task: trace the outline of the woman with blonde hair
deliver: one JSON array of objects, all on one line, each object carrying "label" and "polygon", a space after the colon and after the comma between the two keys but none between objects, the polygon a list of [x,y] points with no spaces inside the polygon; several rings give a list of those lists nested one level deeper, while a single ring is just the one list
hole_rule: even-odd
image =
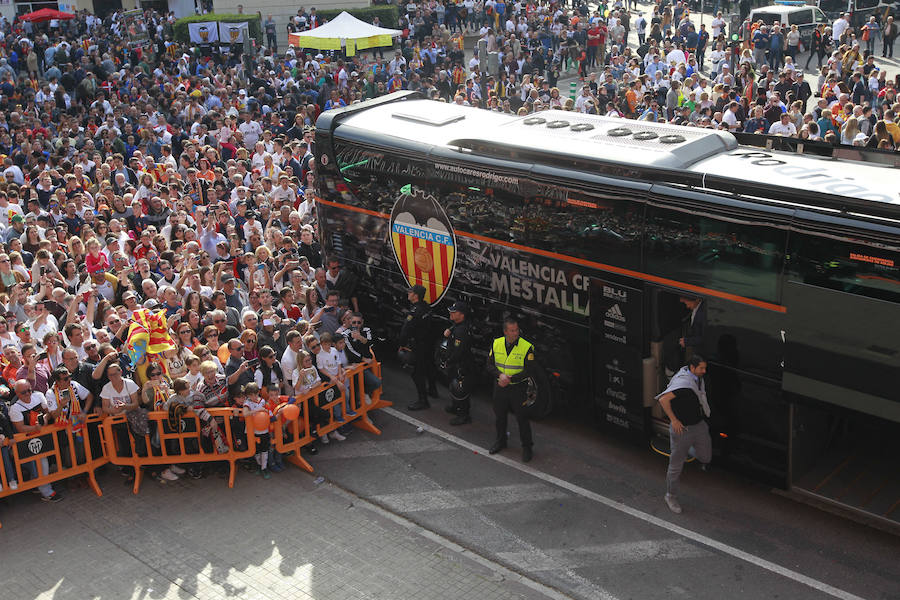
[{"label": "woman with blonde hair", "polygon": [[562,108],[562,101],[560,97],[560,93],[558,87],[553,87],[550,91],[550,96],[549,105],[551,109],[558,109]]}]

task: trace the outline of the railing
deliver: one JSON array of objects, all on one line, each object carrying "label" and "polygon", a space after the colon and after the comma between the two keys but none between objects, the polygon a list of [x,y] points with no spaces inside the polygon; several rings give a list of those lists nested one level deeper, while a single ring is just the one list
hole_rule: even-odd
[{"label": "railing", "polygon": [[[0,467],[1,498],[7,497],[76,476],[86,475],[90,486],[99,497],[103,494],[96,480],[95,470],[110,461],[103,452],[95,456],[94,447],[102,448],[100,428],[101,417],[93,415],[85,419],[82,426],[77,430],[70,424],[62,426],[55,424],[46,426],[36,432],[16,435],[6,442],[12,461],[15,476],[6,472],[5,465]],[[32,463],[35,477],[25,480],[23,466]],[[10,487],[10,480],[18,482],[16,490]]]}]

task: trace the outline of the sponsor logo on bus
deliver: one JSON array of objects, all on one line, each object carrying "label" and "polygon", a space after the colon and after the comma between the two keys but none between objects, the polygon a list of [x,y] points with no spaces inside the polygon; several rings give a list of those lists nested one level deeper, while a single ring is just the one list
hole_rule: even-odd
[{"label": "sponsor logo on bus", "polygon": [[607,310],[605,315],[607,318],[622,322],[624,323],[626,321],[625,317],[620,308],[618,304],[614,304],[611,308]]},{"label": "sponsor logo on bus", "polygon": [[409,285],[422,285],[426,291],[424,301],[431,305],[437,304],[446,293],[453,278],[457,259],[455,232],[447,215],[436,199],[420,190],[406,189],[410,193],[403,193],[393,206],[390,218],[391,246],[399,267]]},{"label": "sponsor logo on bus", "polygon": [[614,288],[610,286],[604,285],[603,288],[603,297],[623,302],[627,302],[627,292],[624,290]]}]

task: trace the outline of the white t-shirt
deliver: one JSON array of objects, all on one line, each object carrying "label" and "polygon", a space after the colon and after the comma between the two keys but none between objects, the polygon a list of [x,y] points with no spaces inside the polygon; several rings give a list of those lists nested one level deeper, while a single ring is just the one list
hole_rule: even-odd
[{"label": "white t-shirt", "polygon": [[243,135],[244,146],[248,148],[253,148],[263,133],[260,124],[257,122],[252,120],[240,124],[238,128]]},{"label": "white t-shirt", "polygon": [[18,204],[8,203],[6,207],[0,207],[0,225],[5,228],[10,226],[10,220],[14,214],[18,214],[24,218],[24,213],[22,209]]},{"label": "white t-shirt", "polygon": [[728,125],[729,129],[734,129],[737,125],[737,121],[736,114],[731,109],[726,109],[723,114],[722,121]]},{"label": "white t-shirt", "polygon": [[123,378],[123,387],[121,391],[115,389],[112,382],[105,384],[100,393],[101,399],[108,399],[112,408],[117,408],[131,403],[131,396],[139,392],[139,388],[135,382],[127,378]]},{"label": "white t-shirt", "polygon": [[294,373],[298,366],[297,356],[297,352],[288,347],[283,354],[280,363],[284,374],[292,378],[291,383],[295,383],[296,379],[293,379]]},{"label": "white t-shirt", "polygon": [[10,407],[9,412],[10,419],[13,423],[24,422],[24,412],[34,409],[43,404],[47,411],[51,412],[57,409],[57,405],[54,398],[46,398],[41,392],[32,392],[29,402],[24,403],[19,399]]},{"label": "white t-shirt", "polygon": [[832,37],[834,41],[839,41],[841,37],[850,25],[850,24],[846,19],[842,18],[838,18],[833,24],[832,29]]},{"label": "white t-shirt", "polygon": [[793,122],[788,121],[788,124],[783,124],[780,120],[771,126],[768,133],[773,135],[777,135],[790,136],[797,135],[796,127]]},{"label": "white t-shirt", "polygon": [[336,349],[332,346],[327,352],[323,347],[317,355],[316,353],[316,364],[321,371],[329,375],[334,376],[339,374],[341,363],[339,355]]}]

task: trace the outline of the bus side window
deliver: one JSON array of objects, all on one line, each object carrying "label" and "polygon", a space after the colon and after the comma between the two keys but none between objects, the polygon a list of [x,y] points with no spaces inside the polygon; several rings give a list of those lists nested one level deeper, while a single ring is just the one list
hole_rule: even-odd
[{"label": "bus side window", "polygon": [[831,238],[804,232],[793,234],[787,271],[790,277],[801,282],[839,291],[900,303],[900,253],[897,248],[886,249],[855,242],[835,240]]},{"label": "bus side window", "polygon": [[782,267],[787,231],[768,224],[732,220],[657,206],[647,206],[644,247],[647,272],[669,279],[770,302],[778,302],[778,282]]}]

